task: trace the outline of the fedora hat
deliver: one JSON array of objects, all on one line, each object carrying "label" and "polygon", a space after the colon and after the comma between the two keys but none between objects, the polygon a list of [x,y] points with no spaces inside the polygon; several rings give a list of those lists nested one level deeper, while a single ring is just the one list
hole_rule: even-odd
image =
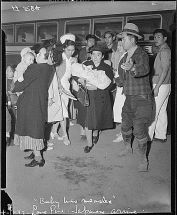
[{"label": "fedora hat", "polygon": [[92,38],[96,40],[100,40],[99,39],[96,35],[92,34],[88,34],[86,37],[86,41],[87,40],[90,38]]},{"label": "fedora hat", "polygon": [[60,40],[63,45],[64,44],[66,40],[70,40],[75,42],[75,38],[76,39],[74,34],[68,33],[63,35],[60,37]]},{"label": "fedora hat", "polygon": [[89,52],[98,51],[102,52],[103,53],[106,51],[110,50],[108,49],[103,46],[99,45],[96,45],[94,46],[92,48],[91,47]]},{"label": "fedora hat", "polygon": [[137,26],[133,23],[127,23],[124,27],[122,32],[116,36],[121,37],[123,33],[126,33],[134,35],[138,37],[138,39],[142,39],[143,37],[139,34],[139,30]]},{"label": "fedora hat", "polygon": [[111,30],[107,30],[103,33],[102,38],[105,38],[106,33],[107,34],[111,34],[112,36],[116,36],[117,33],[114,31],[110,29]]}]

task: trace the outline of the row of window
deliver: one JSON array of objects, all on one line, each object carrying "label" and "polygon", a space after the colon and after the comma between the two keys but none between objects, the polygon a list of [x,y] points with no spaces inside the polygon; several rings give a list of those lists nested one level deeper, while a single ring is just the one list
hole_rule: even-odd
[{"label": "row of window", "polygon": [[[9,43],[24,43],[31,43],[40,42],[44,39],[49,39],[54,38],[58,41],[58,32],[61,31],[59,22],[55,21],[49,22],[43,22],[33,23],[16,24],[6,25],[2,25],[2,29],[3,29],[6,35],[6,42]],[[93,20],[93,29],[91,29],[91,19],[74,20],[70,21],[66,21],[64,27],[64,33],[72,33],[76,35],[76,42],[80,42],[85,41],[86,34],[93,33],[99,37],[101,41],[103,40],[102,36],[104,32],[108,30],[112,30],[118,33],[122,31],[124,23],[124,17],[111,17],[109,18],[99,18]],[[129,22],[136,24],[139,28],[140,33],[143,37],[142,41],[146,41],[153,40],[153,31],[158,28],[162,28],[162,18],[160,14],[155,14],[151,15],[147,15],[131,16],[126,17],[126,23]]]}]

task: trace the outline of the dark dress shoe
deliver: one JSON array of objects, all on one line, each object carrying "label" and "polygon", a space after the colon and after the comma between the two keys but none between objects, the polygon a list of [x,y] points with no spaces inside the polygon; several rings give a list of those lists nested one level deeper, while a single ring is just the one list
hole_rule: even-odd
[{"label": "dark dress shoe", "polygon": [[86,146],[84,149],[85,154],[86,153],[89,153],[93,147],[94,146],[89,147],[91,146]]},{"label": "dark dress shoe", "polygon": [[25,156],[24,159],[34,159],[35,155],[34,157],[33,151],[29,156]]},{"label": "dark dress shoe", "polygon": [[24,152],[26,152],[33,151],[31,149],[25,149]]},{"label": "dark dress shoe", "polygon": [[34,158],[29,164],[25,164],[26,167],[34,167],[38,165],[40,166],[38,167],[43,167],[45,163],[45,160],[43,159],[40,160],[42,161],[36,161]]}]

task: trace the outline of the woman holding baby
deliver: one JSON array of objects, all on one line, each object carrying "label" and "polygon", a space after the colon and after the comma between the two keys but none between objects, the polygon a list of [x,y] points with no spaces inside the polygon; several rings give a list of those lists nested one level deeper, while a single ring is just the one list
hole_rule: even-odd
[{"label": "woman holding baby", "polygon": [[85,129],[87,138],[87,145],[84,149],[84,153],[89,153],[92,148],[93,148],[94,144],[94,142],[96,143],[92,137],[98,137],[98,131],[101,130],[111,128],[113,127],[112,109],[111,104],[109,90],[111,87],[113,83],[113,72],[111,68],[108,64],[104,63],[104,48],[97,45],[90,50],[91,54],[91,60],[88,60],[83,63],[86,66],[92,67],[92,71],[96,71],[100,70],[104,71],[106,76],[110,79],[109,85],[104,88],[100,89],[99,86],[95,86],[92,82],[85,78],[76,76],[73,76],[73,78],[77,83],[81,83],[84,87],[85,83],[85,79],[86,81],[86,88],[87,86],[90,101],[90,105],[87,107],[80,105],[80,107],[78,110],[77,123],[81,125]]},{"label": "woman holding baby", "polygon": [[44,140],[45,124],[47,120],[48,95],[48,90],[54,75],[53,65],[49,65],[48,62],[53,50],[49,47],[42,47],[37,55],[36,60],[37,64],[30,64],[23,75],[23,81],[19,80],[15,81],[15,86],[12,92],[22,92],[19,97],[17,103],[17,120],[15,133],[14,140],[14,144],[19,145],[21,150],[25,150],[27,149],[32,151],[32,154],[27,159],[33,159],[29,164],[25,164],[26,167],[33,167],[37,165],[41,167],[44,166],[45,161],[41,153],[44,148]]}]

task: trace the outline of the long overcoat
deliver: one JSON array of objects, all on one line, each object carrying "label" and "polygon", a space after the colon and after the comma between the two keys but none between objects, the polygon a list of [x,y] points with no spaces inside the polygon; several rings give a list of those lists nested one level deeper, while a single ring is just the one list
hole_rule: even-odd
[{"label": "long overcoat", "polygon": [[16,81],[13,92],[23,92],[19,97],[17,103],[17,120],[15,134],[22,136],[28,136],[32,138],[39,139],[44,139],[45,123],[47,120],[48,95],[48,89],[52,80],[54,73],[54,67],[45,63],[40,64],[33,64],[28,67],[24,74],[24,80],[21,82]]},{"label": "long overcoat", "polygon": [[[83,63],[86,65],[93,65],[93,69],[101,70],[105,71],[105,74],[110,78],[111,82],[109,86],[105,89],[103,90],[99,89],[95,90],[88,90],[90,101],[90,106],[88,107],[84,107],[80,102],[77,107],[78,109],[77,123],[81,125],[83,127],[88,127],[89,130],[93,130],[95,129],[99,130],[111,128],[113,127],[113,116],[111,103],[110,96],[110,90],[112,86],[113,82],[113,72],[110,66],[108,65],[102,60],[99,66],[95,67],[93,62],[94,61],[90,60]],[[75,76],[73,78],[76,80]]]}]

